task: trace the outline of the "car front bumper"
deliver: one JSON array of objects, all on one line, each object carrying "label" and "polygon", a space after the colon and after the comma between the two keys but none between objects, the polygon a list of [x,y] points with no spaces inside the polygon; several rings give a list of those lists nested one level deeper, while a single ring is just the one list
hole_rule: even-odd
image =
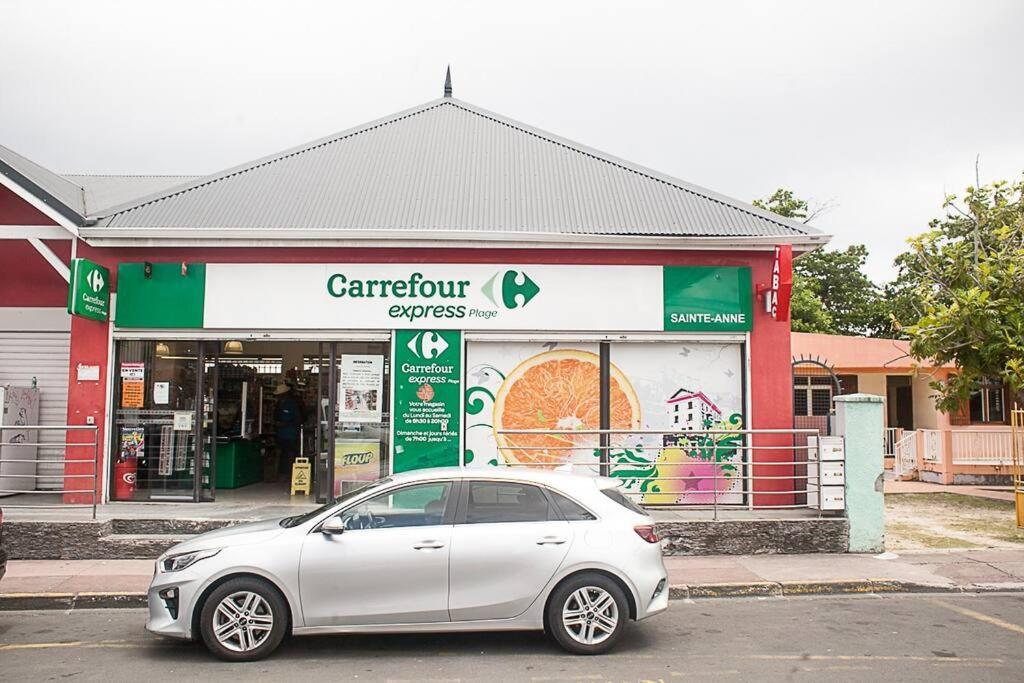
[{"label": "car front bumper", "polygon": [[147,593],[149,614],[145,628],[153,634],[181,639],[192,639],[198,635],[192,633],[192,620],[193,608],[203,589],[203,581],[200,577],[190,574],[188,570],[180,572],[156,572]]}]

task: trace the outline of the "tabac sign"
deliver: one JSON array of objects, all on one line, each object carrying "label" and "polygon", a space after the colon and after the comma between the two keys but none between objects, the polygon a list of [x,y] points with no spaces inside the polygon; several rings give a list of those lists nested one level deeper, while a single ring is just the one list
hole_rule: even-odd
[{"label": "tabac sign", "polygon": [[[205,265],[205,279],[191,294],[175,298],[176,309],[199,326],[212,329],[372,329],[563,331],[745,331],[752,330],[750,268],[730,267],[509,264],[210,264]],[[131,318],[133,327],[147,327],[146,318],[160,315],[140,297],[131,311],[121,309],[132,287],[154,287],[156,280],[134,282],[125,268],[121,270],[118,320]]]},{"label": "tabac sign", "polygon": [[77,258],[71,260],[67,309],[70,314],[100,321],[107,321],[109,316],[110,288],[110,274],[108,268],[83,258]]}]

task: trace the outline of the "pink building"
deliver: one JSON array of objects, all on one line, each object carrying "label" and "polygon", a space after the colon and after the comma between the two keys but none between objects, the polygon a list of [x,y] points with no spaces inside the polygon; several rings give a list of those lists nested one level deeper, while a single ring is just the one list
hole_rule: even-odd
[{"label": "pink building", "polygon": [[931,382],[946,380],[956,369],[952,366],[919,361],[910,356],[908,341],[822,334],[792,333],[793,359],[817,359],[832,369],[838,381],[838,388],[831,379],[814,377],[797,370],[794,374],[794,412],[796,420],[827,419],[835,393],[864,393],[882,396],[885,400],[886,449],[887,465],[903,476],[917,475],[920,479],[948,484],[1000,482],[1009,478],[1012,458],[1009,410],[1013,402],[1008,389],[995,381],[979,387],[955,414],[937,410]]}]

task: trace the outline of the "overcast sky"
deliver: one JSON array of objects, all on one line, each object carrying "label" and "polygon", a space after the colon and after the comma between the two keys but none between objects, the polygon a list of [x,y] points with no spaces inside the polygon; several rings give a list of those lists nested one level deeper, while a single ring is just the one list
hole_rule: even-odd
[{"label": "overcast sky", "polygon": [[452,63],[455,97],[748,202],[784,185],[814,203],[833,205],[814,225],[834,235],[833,247],[864,241],[872,252],[867,273],[878,281],[890,278],[892,257],[939,212],[943,196],[973,182],[975,156],[980,155],[982,180],[1017,177],[1024,168],[1024,91],[1020,69],[1024,4],[1021,0],[840,2],[573,2],[508,0],[484,2],[108,1],[58,2],[0,0],[0,143],[59,173],[209,173],[440,97],[445,64]]}]

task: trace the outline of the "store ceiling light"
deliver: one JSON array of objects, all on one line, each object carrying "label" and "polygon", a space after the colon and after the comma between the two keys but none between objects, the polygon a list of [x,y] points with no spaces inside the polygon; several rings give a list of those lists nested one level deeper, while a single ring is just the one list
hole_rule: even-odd
[{"label": "store ceiling light", "polygon": [[170,351],[169,347],[166,343],[158,342],[155,348],[155,354],[159,357],[163,357],[169,355]]},{"label": "store ceiling light", "polygon": [[243,345],[241,341],[236,340],[232,340],[226,342],[223,350],[224,354],[233,355],[237,355],[243,353]]}]

